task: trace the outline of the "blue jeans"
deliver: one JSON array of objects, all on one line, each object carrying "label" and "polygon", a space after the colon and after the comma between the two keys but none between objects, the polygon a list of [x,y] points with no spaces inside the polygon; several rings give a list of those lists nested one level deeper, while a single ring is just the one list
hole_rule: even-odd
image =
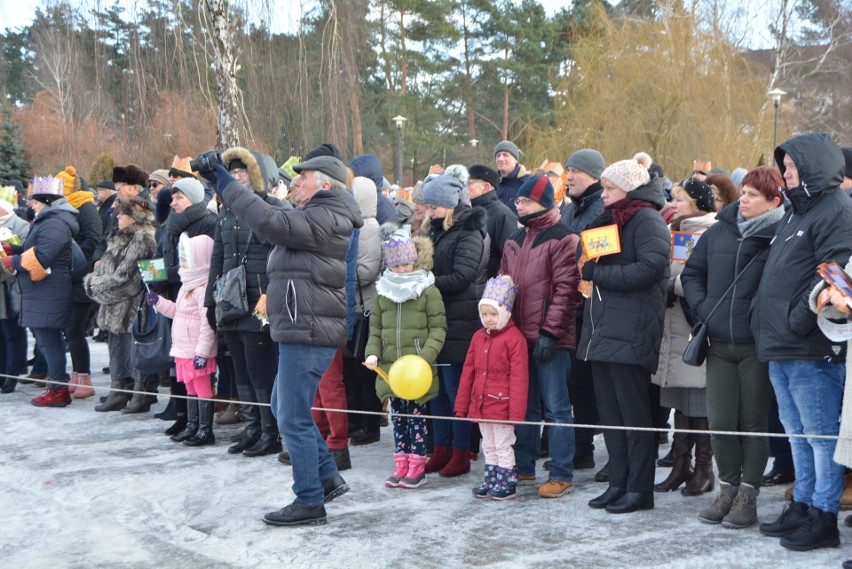
[{"label": "blue jeans", "polygon": [[[38,348],[46,363],[48,379],[52,381],[65,382],[69,382],[69,377],[66,372],[67,363],[64,340],[62,334],[62,330],[47,328],[32,328],[31,330],[37,343]],[[54,384],[47,387],[59,387]]]},{"label": "blue jeans", "polygon": [[[780,418],[787,434],[839,435],[839,420],[844,387],[845,365],[819,360],[785,360],[769,362],[769,374],[777,398]],[[844,467],[834,462],[833,457],[837,441],[828,439],[790,438],[796,479],[793,497],[795,501],[811,505],[824,512],[835,513],[839,511],[839,501],[844,489]]]},{"label": "blue jeans", "polygon": [[[462,369],[462,364],[451,364],[438,367],[439,383],[439,395],[430,401],[430,413],[435,416],[454,416],[454,407],[457,394],[459,388]],[[452,421],[433,419],[432,424],[434,439],[434,445],[451,446],[456,449],[470,449],[471,422],[465,421]]]},{"label": "blue jeans", "polygon": [[336,348],[303,344],[279,343],[278,350],[279,358],[277,375],[274,388],[275,396],[273,403],[277,422],[292,461],[293,489],[298,503],[307,507],[318,507],[322,505],[324,495],[321,482],[337,475],[338,471],[332,456],[311,414],[311,410],[322,374],[328,369],[336,352]]},{"label": "blue jeans", "polygon": [[[571,354],[569,350],[558,349],[553,360],[543,365],[535,363],[530,350],[528,405],[525,421],[537,422],[542,420],[542,402],[544,409],[544,419],[548,422],[564,424],[573,424],[573,418],[567,380],[571,369]],[[573,427],[548,427],[548,445],[551,458],[550,469],[550,479],[569,482],[573,479],[573,459],[575,451],[575,433]],[[515,445],[515,453],[518,472],[526,475],[535,474],[535,462],[541,455],[540,427],[528,425],[518,425],[516,429],[517,441]]]}]

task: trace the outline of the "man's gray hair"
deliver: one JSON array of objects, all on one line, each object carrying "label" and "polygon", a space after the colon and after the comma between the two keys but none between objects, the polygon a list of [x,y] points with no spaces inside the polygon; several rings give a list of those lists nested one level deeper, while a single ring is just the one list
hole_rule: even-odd
[{"label": "man's gray hair", "polygon": [[318,184],[322,185],[326,183],[330,184],[332,190],[346,190],[345,184],[331,177],[326,174],[319,171],[315,171],[315,178]]}]

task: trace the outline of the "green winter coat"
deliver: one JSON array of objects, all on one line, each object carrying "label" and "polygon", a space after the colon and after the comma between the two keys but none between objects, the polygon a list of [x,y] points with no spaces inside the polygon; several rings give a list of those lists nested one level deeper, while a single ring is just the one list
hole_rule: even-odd
[{"label": "green winter coat", "polygon": [[[395,360],[404,355],[414,354],[422,356],[429,364],[434,365],[445,341],[447,327],[443,300],[438,288],[433,285],[425,289],[418,298],[401,303],[397,303],[384,296],[377,295],[370,318],[370,334],[365,353],[378,356],[381,369],[388,371]],[[383,379],[377,376],[376,383],[377,394],[382,401],[395,396],[390,387]],[[438,394],[439,381],[434,367],[432,384],[425,396],[416,401],[422,405]]]}]

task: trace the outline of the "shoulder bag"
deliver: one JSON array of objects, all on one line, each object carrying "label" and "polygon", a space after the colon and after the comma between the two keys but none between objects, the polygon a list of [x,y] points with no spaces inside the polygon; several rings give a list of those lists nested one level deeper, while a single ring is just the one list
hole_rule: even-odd
[{"label": "shoulder bag", "polygon": [[143,374],[151,374],[170,369],[173,365],[172,358],[169,354],[171,346],[171,323],[169,319],[158,313],[145,302],[145,296],[143,293],[131,330],[131,345],[130,360],[133,367]]},{"label": "shoulder bag", "polygon": [[216,322],[218,326],[226,325],[250,314],[250,309],[247,296],[246,277],[246,264],[248,251],[252,238],[251,231],[239,265],[217,278],[214,284],[213,298],[215,302],[215,312]]},{"label": "shoulder bag", "polygon": [[[707,326],[705,322],[696,318],[690,333],[687,345],[682,356],[682,361],[687,364],[693,366],[702,366],[706,358],[709,345],[709,340],[707,336]],[[716,304],[707,316],[706,320],[709,321],[712,316],[720,306],[722,302],[732,290],[735,284],[748,268],[756,259],[760,253],[759,251],[735,277],[732,282]]]},{"label": "shoulder bag", "polygon": [[356,279],[360,300],[360,307],[356,307],[352,334],[344,349],[344,356],[359,361],[363,361],[365,357],[365,351],[370,332],[369,327],[369,322],[370,312],[365,310],[364,300],[359,277],[358,278],[356,269]]}]

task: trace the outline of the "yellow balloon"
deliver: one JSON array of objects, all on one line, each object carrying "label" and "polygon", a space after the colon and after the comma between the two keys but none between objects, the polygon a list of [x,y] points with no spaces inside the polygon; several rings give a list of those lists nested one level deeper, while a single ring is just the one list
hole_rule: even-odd
[{"label": "yellow balloon", "polygon": [[388,373],[388,383],[395,394],[402,399],[415,400],[424,396],[430,389],[433,379],[433,370],[429,363],[419,355],[412,355],[403,356],[394,362]]}]

